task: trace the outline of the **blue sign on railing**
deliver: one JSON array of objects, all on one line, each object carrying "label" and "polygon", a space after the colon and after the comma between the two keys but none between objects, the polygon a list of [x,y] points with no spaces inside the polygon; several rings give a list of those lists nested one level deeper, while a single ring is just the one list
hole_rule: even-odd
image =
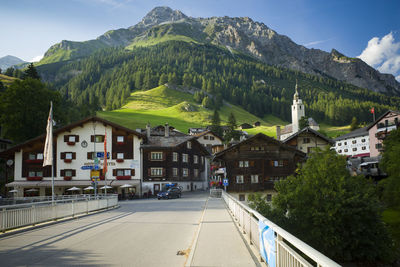
[{"label": "blue sign on railing", "polygon": [[260,253],[262,257],[265,261],[270,267],[275,267],[276,265],[276,255],[275,238],[275,234],[274,232],[268,225],[264,224],[262,220],[259,220],[260,245]]},{"label": "blue sign on railing", "polygon": [[224,180],[223,178],[223,186],[228,186],[229,185],[228,181],[229,180],[225,178]]},{"label": "blue sign on railing", "polygon": [[[98,158],[102,158],[103,160],[104,156],[104,152],[96,152],[97,159]],[[111,158],[110,157],[110,152],[107,152],[107,159]]]}]

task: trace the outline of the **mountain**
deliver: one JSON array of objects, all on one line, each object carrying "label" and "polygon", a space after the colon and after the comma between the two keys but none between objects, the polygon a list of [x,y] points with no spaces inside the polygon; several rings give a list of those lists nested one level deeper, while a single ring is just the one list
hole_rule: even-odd
[{"label": "mountain", "polygon": [[6,56],[1,58],[0,59],[0,69],[2,69],[2,71],[5,71],[7,68],[24,63],[28,63],[17,57],[9,55]]},{"label": "mountain", "polygon": [[279,34],[262,23],[256,22],[247,17],[236,18],[224,17],[198,18],[189,17],[177,10],[173,10],[168,7],[157,7],[152,10],[137,24],[127,29],[120,29],[109,31],[94,40],[83,42],[64,41],[51,47],[39,64],[52,63],[86,57],[101,49],[109,47],[126,47],[130,49],[137,46],[145,46],[157,44],[164,41],[179,40],[204,44],[210,44],[225,47],[234,53],[243,53],[255,58],[269,65],[285,68],[319,76],[332,78],[377,92],[387,93],[393,95],[400,95],[400,85],[391,74],[382,74],[358,58],[349,58],[334,49],[330,53],[316,49],[309,49],[292,41],[289,37]]}]

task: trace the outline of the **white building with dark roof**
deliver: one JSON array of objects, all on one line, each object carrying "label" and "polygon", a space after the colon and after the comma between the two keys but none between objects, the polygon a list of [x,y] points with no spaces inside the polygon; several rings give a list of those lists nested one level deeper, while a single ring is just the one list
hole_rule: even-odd
[{"label": "white building with dark roof", "polygon": [[368,131],[368,126],[353,131],[347,134],[341,136],[334,139],[335,145],[333,147],[338,154],[343,155],[355,157],[370,157],[370,146],[369,148],[370,139]]}]

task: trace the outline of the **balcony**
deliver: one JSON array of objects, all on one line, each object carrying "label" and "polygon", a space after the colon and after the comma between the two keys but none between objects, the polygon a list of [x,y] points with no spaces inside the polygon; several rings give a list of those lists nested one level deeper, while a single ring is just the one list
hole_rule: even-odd
[{"label": "balcony", "polygon": [[43,163],[43,159],[28,159],[24,161],[26,162],[24,163],[33,164]]},{"label": "balcony", "polygon": [[30,176],[32,177],[27,177],[27,181],[40,181],[44,178],[43,177],[35,176]]},{"label": "balcony", "polygon": [[72,179],[72,177],[70,176],[65,176],[64,179],[66,181],[71,181]]},{"label": "balcony", "polygon": [[116,179],[119,180],[130,180],[131,178],[131,176],[116,176]]}]

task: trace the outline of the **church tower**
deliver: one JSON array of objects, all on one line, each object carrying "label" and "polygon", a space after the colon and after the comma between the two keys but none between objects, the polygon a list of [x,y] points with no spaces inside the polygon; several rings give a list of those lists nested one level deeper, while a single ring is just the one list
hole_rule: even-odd
[{"label": "church tower", "polygon": [[295,92],[293,100],[292,109],[292,134],[293,134],[299,131],[299,121],[301,117],[305,116],[305,111],[304,106],[301,99],[299,97],[297,85],[297,79],[296,81]]}]

